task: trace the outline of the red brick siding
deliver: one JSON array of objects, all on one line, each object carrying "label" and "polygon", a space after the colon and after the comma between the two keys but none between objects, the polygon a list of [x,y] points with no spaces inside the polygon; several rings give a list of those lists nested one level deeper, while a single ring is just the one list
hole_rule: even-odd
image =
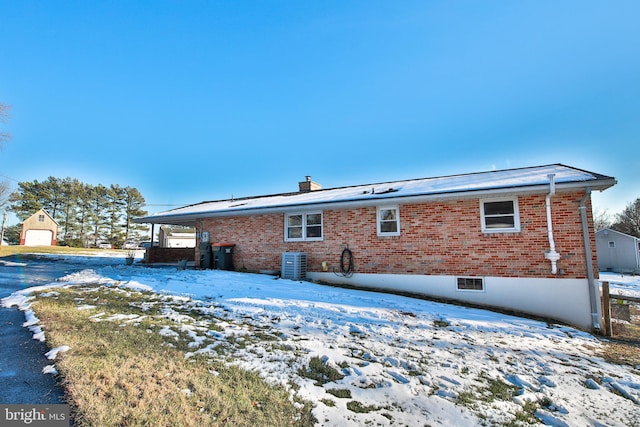
[{"label": "red brick siding", "polygon": [[146,249],[146,263],[166,263],[177,262],[181,260],[194,260],[195,249],[191,248],[172,248],[152,247]]},{"label": "red brick siding", "polygon": [[[544,194],[518,197],[521,232],[485,234],[481,231],[480,204],[478,199],[400,205],[400,236],[384,237],[376,236],[376,207],[323,211],[324,240],[312,242],[284,242],[284,214],[277,214],[205,219],[199,223],[202,230],[210,232],[211,242],[234,243],[234,268],[247,270],[280,269],[282,252],[302,251],[308,254],[308,271],[322,271],[322,262],[327,261],[330,271],[338,269],[342,250],[348,245],[354,254],[355,273],[372,273],[522,277],[552,277],[550,262],[543,256],[549,248]],[[557,267],[563,278],[586,278],[586,273],[579,205],[582,196],[580,192],[556,194],[552,199],[552,216],[556,251],[562,255]],[[594,266],[597,270],[590,203],[587,208],[592,244]]]}]

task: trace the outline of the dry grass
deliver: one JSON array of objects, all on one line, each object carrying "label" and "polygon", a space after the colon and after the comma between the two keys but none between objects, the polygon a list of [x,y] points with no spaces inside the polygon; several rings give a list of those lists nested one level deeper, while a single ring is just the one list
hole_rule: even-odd
[{"label": "dry grass", "polygon": [[[104,249],[88,248],[79,248],[60,246],[25,246],[13,245],[11,246],[0,246],[0,258],[13,255],[46,253],[49,254],[69,254],[73,255],[92,254],[105,251]],[[123,250],[116,249],[112,250],[118,252],[123,252]]]},{"label": "dry grass", "polygon": [[614,321],[612,324],[612,339],[606,345],[602,355],[607,360],[614,363],[625,364],[636,367],[640,367],[640,309],[637,304],[631,304],[630,311],[632,322],[618,322]]},{"label": "dry grass", "polygon": [[636,367],[640,367],[640,343],[623,342],[614,340],[606,343],[602,355],[604,359],[610,362],[620,364],[624,364]]},{"label": "dry grass", "polygon": [[134,323],[89,320],[98,310],[78,310],[78,297],[98,301],[100,311],[124,314],[141,314],[136,302],[141,294],[110,291],[97,287],[93,289],[69,289],[61,291],[58,296],[39,297],[33,307],[45,328],[49,346],[69,345],[72,349],[58,356],[56,363],[72,407],[76,426],[202,426],[213,425],[258,426],[314,425],[309,404],[291,403],[288,390],[268,384],[256,374],[222,364],[203,357],[184,358],[185,342],[160,335],[157,331],[166,320],[146,312],[145,317]]}]

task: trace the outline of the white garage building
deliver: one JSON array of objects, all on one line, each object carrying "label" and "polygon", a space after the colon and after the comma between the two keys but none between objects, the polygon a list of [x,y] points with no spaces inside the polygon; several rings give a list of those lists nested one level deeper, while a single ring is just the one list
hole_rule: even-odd
[{"label": "white garage building", "polygon": [[52,246],[56,245],[57,237],[58,223],[43,209],[41,209],[25,220],[22,225],[22,229],[20,239],[20,244],[26,246]]}]

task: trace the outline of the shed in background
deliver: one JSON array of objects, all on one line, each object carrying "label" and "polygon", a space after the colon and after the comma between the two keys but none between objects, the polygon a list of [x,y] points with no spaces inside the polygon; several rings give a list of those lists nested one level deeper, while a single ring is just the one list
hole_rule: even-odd
[{"label": "shed in background", "polygon": [[627,273],[640,274],[640,239],[636,237],[608,228],[599,230],[595,233],[596,241],[596,246],[598,261],[598,266],[601,271],[608,271],[620,273]]}]

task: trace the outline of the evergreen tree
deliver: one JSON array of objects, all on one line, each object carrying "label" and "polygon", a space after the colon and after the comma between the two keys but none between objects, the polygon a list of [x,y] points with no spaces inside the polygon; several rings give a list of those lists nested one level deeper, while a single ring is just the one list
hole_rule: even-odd
[{"label": "evergreen tree", "polygon": [[4,238],[9,244],[14,245],[18,245],[20,242],[20,236],[22,229],[22,224],[13,224],[15,225],[6,226],[4,233]]},{"label": "evergreen tree", "polygon": [[111,185],[107,192],[108,208],[108,216],[109,242],[115,247],[120,247],[124,241],[124,234],[123,230],[124,226],[123,217],[123,209],[125,204],[124,199],[124,189],[118,185]]},{"label": "evergreen tree", "polygon": [[92,213],[91,206],[91,197],[93,189],[91,185],[80,183],[78,189],[78,196],[77,217],[76,215],[77,224],[78,238],[82,241],[80,246],[88,247],[90,242]]},{"label": "evergreen tree", "polygon": [[81,246],[83,240],[82,236],[78,233],[78,224],[77,220],[79,199],[79,194],[81,183],[77,180],[68,177],[59,181],[59,190],[62,200],[59,211],[59,215],[60,235],[65,244],[75,246]]},{"label": "evergreen tree", "polygon": [[142,209],[145,204],[145,199],[136,188],[130,187],[129,186],[124,188],[124,205],[125,227],[125,235],[124,237],[125,241],[132,239],[139,239],[141,236],[141,232],[146,231],[147,227],[140,224],[136,224],[132,222],[132,219],[146,215],[147,211]]},{"label": "evergreen tree", "polygon": [[90,197],[90,204],[91,210],[90,223],[93,229],[93,236],[92,234],[93,245],[97,245],[98,240],[102,240],[108,237],[106,230],[106,226],[108,223],[107,211],[108,205],[107,193],[108,189],[104,186],[100,184],[92,188],[89,195]]},{"label": "evergreen tree", "polygon": [[71,178],[61,179],[50,176],[46,181],[19,182],[17,191],[10,195],[11,210],[23,221],[42,207],[59,223],[59,234],[58,239],[62,244],[76,246],[87,246],[96,245],[99,240],[107,241],[118,248],[126,238],[138,238],[138,231],[146,228],[133,223],[133,219],[147,214],[143,209],[145,200],[137,189],[113,184],[108,187],[102,185],[92,186]]},{"label": "evergreen tree", "polygon": [[22,182],[18,183],[18,190],[11,194],[9,198],[9,202],[11,205],[10,210],[14,212],[19,219],[23,221],[37,211],[43,207],[43,202],[41,194],[41,185],[36,179],[32,182]]}]

